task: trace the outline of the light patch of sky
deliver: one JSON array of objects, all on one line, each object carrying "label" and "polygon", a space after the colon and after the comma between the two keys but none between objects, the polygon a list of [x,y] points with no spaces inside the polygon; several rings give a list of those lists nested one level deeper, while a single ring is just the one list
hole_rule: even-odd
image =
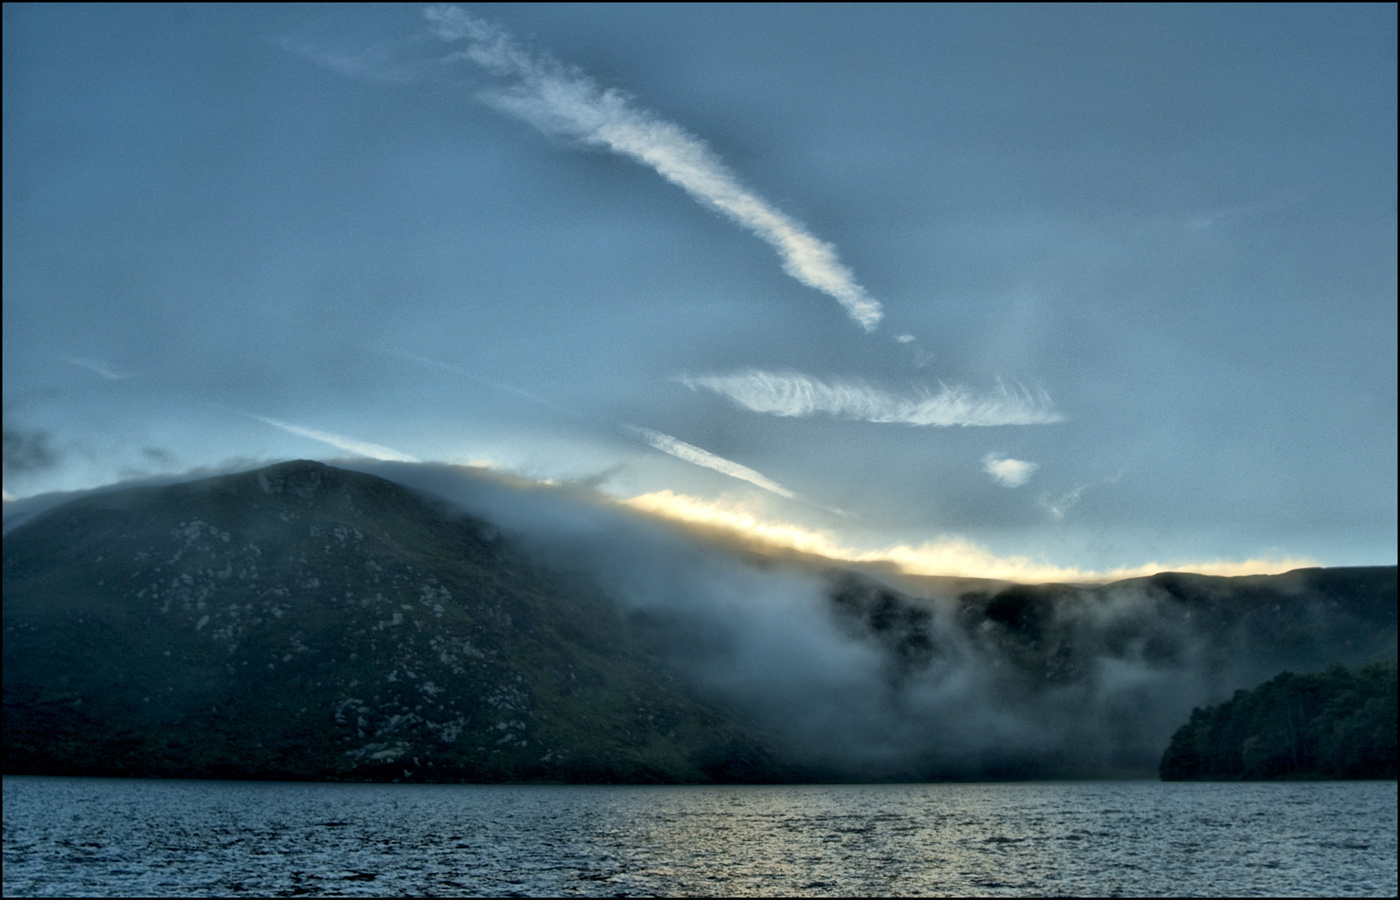
[{"label": "light patch of sky", "polygon": [[[1129,571],[1144,561],[1315,559],[1331,565],[1396,561],[1396,14],[1393,5],[944,6],[632,5],[500,6],[480,15],[394,5],[4,5],[4,492],[11,498],[166,472],[315,454],[482,461],[537,479],[599,480],[612,495],[742,496],[774,504],[766,518],[820,531],[834,504],[855,514],[832,525],[831,542],[859,553],[948,539],[1067,572]],[[692,447],[689,461],[619,429],[630,421]],[[785,494],[694,461],[711,458],[744,468]]]}]

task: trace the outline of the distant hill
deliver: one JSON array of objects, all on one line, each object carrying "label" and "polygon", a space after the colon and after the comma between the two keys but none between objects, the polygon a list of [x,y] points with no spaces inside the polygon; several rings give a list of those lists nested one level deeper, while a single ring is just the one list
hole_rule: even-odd
[{"label": "distant hill", "polygon": [[307,461],[190,483],[97,495],[49,511],[13,531],[4,541],[4,762],[6,772],[376,780],[745,781],[795,777],[721,713],[692,699],[621,626],[617,610],[600,595],[564,586],[487,526],[382,479]]},{"label": "distant hill", "polygon": [[1397,671],[1395,661],[1373,663],[1352,672],[1338,665],[1315,675],[1282,674],[1252,690],[1239,690],[1226,704],[1192,711],[1190,721],[1177,731],[1159,764],[1163,780],[1257,780],[1287,778],[1352,778],[1393,779],[1397,777]]},{"label": "distant hill", "polygon": [[1148,775],[1188,711],[1277,674],[1396,658],[1396,568],[1303,569],[1275,577],[1221,578],[1172,573],[1096,587],[905,579],[898,586],[818,559],[769,558],[703,542],[683,530],[563,489],[533,489],[443,467],[380,467],[386,478],[304,461],[186,483],[107,491],[37,512],[7,533],[4,543],[4,771],[13,773],[434,781],[724,782]]}]

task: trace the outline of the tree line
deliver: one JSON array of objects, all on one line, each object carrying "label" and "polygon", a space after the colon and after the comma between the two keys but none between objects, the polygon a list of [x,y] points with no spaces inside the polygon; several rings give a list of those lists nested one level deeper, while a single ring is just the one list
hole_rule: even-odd
[{"label": "tree line", "polygon": [[1159,765],[1162,780],[1318,778],[1397,778],[1397,667],[1394,661],[1372,663],[1352,671],[1338,665],[1318,674],[1302,675],[1286,672],[1251,690],[1237,690],[1232,699],[1218,706],[1193,709],[1189,722],[1176,731]]}]

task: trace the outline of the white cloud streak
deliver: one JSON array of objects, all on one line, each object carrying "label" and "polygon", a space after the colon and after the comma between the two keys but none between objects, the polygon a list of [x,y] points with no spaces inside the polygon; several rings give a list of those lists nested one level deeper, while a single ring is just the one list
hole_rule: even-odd
[{"label": "white cloud streak", "polygon": [[982,458],[983,469],[997,481],[1004,486],[1011,488],[1019,487],[1027,483],[1031,476],[1039,467],[1037,463],[1004,457],[994,453],[988,453]]},{"label": "white cloud streak", "polygon": [[571,414],[569,410],[528,391],[474,373],[462,367],[446,363],[410,352],[392,348],[370,347],[373,349],[393,357],[451,373],[486,385],[499,391],[517,396],[560,413]]},{"label": "white cloud streak", "polygon": [[545,134],[570,138],[603,148],[646,165],[705,205],[722,213],[772,246],[782,261],[784,271],[796,280],[834,298],[866,331],[873,331],[883,316],[881,304],[870,297],[839,259],[834,247],[810,234],[803,226],[744,187],[701,139],[645,110],[635,107],[630,97],[615,89],[603,89],[579,70],[545,55],[523,50],[503,28],[473,17],[456,6],[433,6],[424,12],[439,37],[448,42],[466,41],[466,49],[459,56],[510,83],[479,95],[485,102],[532,125]]},{"label": "white cloud streak", "polygon": [[628,430],[638,435],[654,448],[689,463],[714,470],[734,478],[746,481],[768,491],[788,499],[799,499],[795,493],[776,483],[756,471],[660,432],[634,426],[626,426]]},{"label": "white cloud streak", "polygon": [[1063,520],[1066,514],[1078,501],[1083,491],[1090,486],[1086,484],[1078,487],[1062,495],[1058,498],[1053,498],[1047,493],[1041,495],[1038,502],[1055,520]]},{"label": "white cloud streak", "polygon": [[923,426],[979,426],[1047,424],[1063,421],[1044,391],[1032,393],[1023,389],[1014,391],[1001,386],[994,392],[979,397],[959,386],[940,385],[937,393],[925,388],[912,398],[900,398],[858,381],[825,381],[794,372],[769,372],[751,369],[728,375],[684,376],[675,380],[693,389],[704,388],[715,392],[752,411],[787,417],[803,417],[822,413],[850,419],[881,423],[900,423]]},{"label": "white cloud streak", "polygon": [[1054,520],[1063,520],[1068,512],[1079,500],[1082,494],[1090,488],[1102,485],[1114,484],[1124,475],[1126,470],[1121,470],[1114,475],[1095,482],[1081,484],[1058,498],[1053,498],[1047,493],[1042,494],[1038,501],[1039,505],[1047,511]]},{"label": "white cloud streak", "polygon": [[115,369],[100,361],[77,357],[61,356],[61,360],[76,366],[89,370],[103,379],[109,381],[123,380],[136,377],[136,373],[127,372]]},{"label": "white cloud streak", "polygon": [[254,419],[292,434],[324,443],[357,456],[382,460],[404,462],[420,462],[421,460],[391,448],[313,429],[306,428],[267,417],[249,414]]}]

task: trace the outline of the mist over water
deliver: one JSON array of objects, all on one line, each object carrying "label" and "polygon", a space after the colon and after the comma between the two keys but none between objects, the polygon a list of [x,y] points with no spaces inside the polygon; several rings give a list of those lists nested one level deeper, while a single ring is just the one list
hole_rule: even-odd
[{"label": "mist over water", "polygon": [[[582,487],[529,485],[480,470],[377,462],[353,467],[447,499],[522,543],[536,559],[586,590],[600,589],[615,600],[627,625],[641,632],[702,696],[736,710],[823,777],[892,779],[1152,775],[1166,743],[1194,706],[1215,703],[1290,666],[1303,670],[1333,663],[1306,648],[1270,646],[1222,610],[1194,609],[1144,578],[1100,588],[1014,588],[1001,595],[908,597],[855,573],[743,553],[743,546],[705,541],[678,526],[623,509]],[[1309,606],[1320,634],[1343,615]]]}]

